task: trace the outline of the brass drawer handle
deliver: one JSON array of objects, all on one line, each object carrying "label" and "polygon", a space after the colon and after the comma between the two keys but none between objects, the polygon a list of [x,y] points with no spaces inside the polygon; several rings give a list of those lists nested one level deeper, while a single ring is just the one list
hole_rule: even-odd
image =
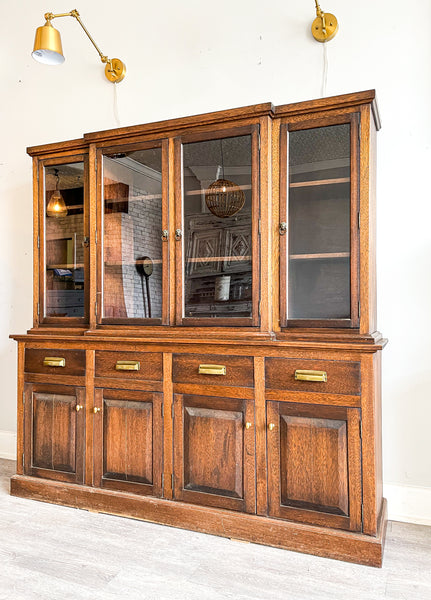
[{"label": "brass drawer handle", "polygon": [[295,370],[295,380],[307,381],[322,382],[327,382],[327,374],[325,371],[307,370]]},{"label": "brass drawer handle", "polygon": [[140,369],[140,362],[138,361],[117,361],[116,364],[115,368],[116,370],[125,371],[139,371]]},{"label": "brass drawer handle", "polygon": [[45,366],[58,367],[65,367],[66,362],[65,358],[59,357],[45,357],[43,361],[43,365]]},{"label": "brass drawer handle", "polygon": [[204,364],[200,364],[199,367],[198,372],[199,374],[220,375],[226,375],[226,366],[224,365]]}]

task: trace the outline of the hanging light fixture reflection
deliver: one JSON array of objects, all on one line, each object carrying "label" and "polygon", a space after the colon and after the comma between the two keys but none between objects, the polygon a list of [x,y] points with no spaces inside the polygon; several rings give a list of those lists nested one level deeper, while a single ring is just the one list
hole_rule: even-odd
[{"label": "hanging light fixture reflection", "polygon": [[222,173],[222,177],[210,184],[205,194],[205,201],[208,208],[213,214],[221,218],[226,218],[234,215],[240,211],[244,205],[245,201],[245,195],[242,189],[236,184],[231,181],[225,179],[224,168],[222,138],[220,141],[221,151]]},{"label": "hanging light fixture reflection", "polygon": [[56,186],[55,190],[50,199],[48,203],[46,212],[48,216],[53,217],[63,217],[67,215],[68,211],[64,200],[59,189],[59,178],[58,171],[56,168],[55,172],[56,180]]}]

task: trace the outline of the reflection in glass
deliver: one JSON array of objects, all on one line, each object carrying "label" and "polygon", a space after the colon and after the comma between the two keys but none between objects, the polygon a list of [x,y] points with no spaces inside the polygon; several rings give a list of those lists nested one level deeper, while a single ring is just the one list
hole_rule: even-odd
[{"label": "reflection in glass", "polygon": [[82,162],[45,167],[45,259],[46,263],[45,278],[45,305],[44,316],[49,317],[84,317],[84,166]]},{"label": "reflection in glass", "polygon": [[104,233],[103,312],[103,318],[132,319],[141,319],[145,318],[162,319],[162,243],[161,239],[162,225],[162,157],[160,147],[106,156],[103,157]]},{"label": "reflection in glass", "polygon": [[293,319],[325,319],[329,318],[348,319],[351,313],[350,304],[350,124],[332,126],[291,132],[289,136],[289,193],[288,197],[289,219],[289,255],[288,318]]},{"label": "reflection in glass", "polygon": [[184,248],[185,257],[184,274],[185,317],[217,318],[252,317],[252,222],[251,218],[252,200],[252,156],[251,135],[183,144]]}]

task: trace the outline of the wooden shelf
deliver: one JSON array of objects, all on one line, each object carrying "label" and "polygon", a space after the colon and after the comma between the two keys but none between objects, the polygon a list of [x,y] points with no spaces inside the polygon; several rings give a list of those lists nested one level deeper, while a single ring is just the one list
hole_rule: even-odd
[{"label": "wooden shelf", "polygon": [[346,258],[350,258],[350,252],[340,252],[338,253],[326,253],[304,254],[293,254],[289,256],[289,260],[306,260],[323,259]]},{"label": "wooden shelf", "polygon": [[291,188],[296,188],[316,186],[329,185],[333,184],[350,183],[350,177],[345,177],[343,178],[339,178],[319,180],[305,181],[290,183],[289,186]]},{"label": "wooden shelf", "polygon": [[80,268],[84,268],[84,264],[74,263],[70,264],[52,264],[46,265],[46,269],[59,269],[76,270]]}]

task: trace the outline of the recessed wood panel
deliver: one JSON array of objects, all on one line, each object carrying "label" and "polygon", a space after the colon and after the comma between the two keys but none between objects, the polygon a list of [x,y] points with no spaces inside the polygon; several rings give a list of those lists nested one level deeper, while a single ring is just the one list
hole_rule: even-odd
[{"label": "recessed wood panel", "polygon": [[163,434],[161,411],[162,403],[161,394],[127,390],[106,390],[96,389],[95,394],[95,408],[100,410],[94,414],[95,438],[95,481],[98,486],[144,494],[161,495],[162,485],[161,479]]},{"label": "recessed wood panel", "polygon": [[[174,490],[175,498],[183,501],[237,510],[255,511],[254,458],[254,430],[253,407],[250,401],[243,400],[186,395],[175,395],[174,448],[175,457],[174,472]],[[250,423],[248,429],[245,423]]]},{"label": "recessed wood panel", "polygon": [[357,492],[360,487],[361,472],[360,457],[359,409],[328,406],[313,406],[282,402],[267,402],[268,438],[269,498],[270,514],[277,517],[354,530],[360,530],[360,511],[361,499]]},{"label": "recessed wood panel", "polygon": [[[282,389],[291,391],[306,392],[327,393],[349,395],[359,395],[361,390],[360,369],[360,363],[358,362],[299,359],[279,358],[266,358],[265,363],[265,368],[266,388],[271,389]],[[327,376],[327,382],[295,380],[295,370],[313,370],[326,372]]]},{"label": "recessed wood panel", "polygon": [[26,474],[37,475],[71,482],[82,481],[84,456],[83,439],[85,420],[85,397],[84,390],[71,387],[46,385],[33,385],[27,384],[25,390],[26,403],[25,412],[25,435],[26,441],[25,468]]},{"label": "recessed wood panel", "polygon": [[[173,382],[178,383],[231,386],[253,387],[254,383],[253,368],[253,358],[246,356],[216,355],[212,354],[205,355],[191,354],[173,355]],[[199,374],[199,364],[209,364],[222,365],[226,367],[226,375]]]}]

